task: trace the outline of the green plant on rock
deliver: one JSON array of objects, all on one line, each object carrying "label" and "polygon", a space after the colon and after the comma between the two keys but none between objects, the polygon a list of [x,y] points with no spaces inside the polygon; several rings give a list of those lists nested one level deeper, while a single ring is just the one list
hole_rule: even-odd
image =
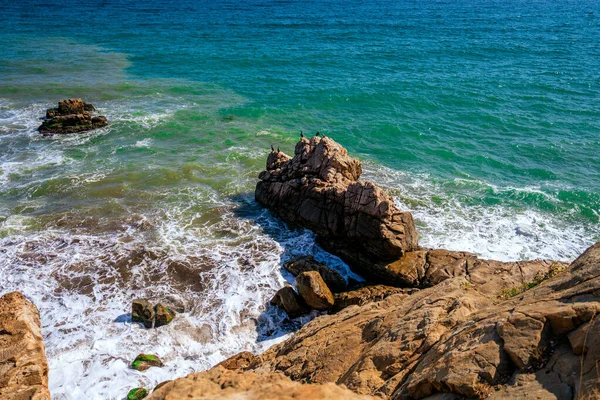
[{"label": "green plant on rock", "polygon": [[162,361],[158,357],[154,355],[146,354],[139,354],[132,363],[131,367],[139,371],[143,371],[148,369],[153,366],[158,367],[162,367],[163,365]]},{"label": "green plant on rock", "polygon": [[558,263],[554,263],[546,273],[538,272],[535,277],[533,281],[523,283],[519,286],[509,289],[505,288],[501,289],[499,297],[506,299],[511,298],[539,285],[544,281],[552,278],[556,276],[561,272],[565,271],[566,267]]},{"label": "green plant on rock", "polygon": [[126,399],[129,400],[140,400],[148,396],[148,392],[146,389],[142,388],[134,388],[128,392]]}]

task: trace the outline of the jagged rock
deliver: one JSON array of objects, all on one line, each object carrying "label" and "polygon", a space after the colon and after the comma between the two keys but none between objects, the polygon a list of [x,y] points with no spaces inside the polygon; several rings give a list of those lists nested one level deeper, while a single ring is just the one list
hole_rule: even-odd
[{"label": "jagged rock", "polygon": [[48,390],[48,367],[42,335],[39,314],[37,307],[29,301],[19,292],[11,292],[0,297],[0,398],[4,400],[22,400],[26,399],[41,400],[50,400],[50,394]]},{"label": "jagged rock", "polygon": [[127,395],[126,400],[140,400],[145,398],[148,396],[148,392],[146,389],[142,388],[135,388],[131,390],[130,390]]},{"label": "jagged rock", "polygon": [[296,286],[300,295],[304,300],[307,305],[316,310],[325,310],[331,308],[334,303],[334,299],[333,295],[323,280],[320,274],[316,271],[306,271],[299,274],[296,278]]},{"label": "jagged rock", "polygon": [[176,313],[174,310],[159,303],[154,308],[155,321],[154,326],[156,328],[169,324],[175,317]]},{"label": "jagged rock", "polygon": [[405,252],[417,249],[417,234],[411,213],[398,211],[392,199],[372,183],[358,180],[362,172],[360,161],[349,157],[346,150],[330,138],[311,137],[302,139],[297,143],[293,159],[280,151],[272,151],[268,156],[266,170],[261,173],[255,192],[256,200],[262,205],[273,210],[276,214],[289,223],[306,227],[317,233],[320,243],[330,251],[341,256],[359,273],[377,278],[377,273],[371,269],[380,262],[388,263],[402,256]]},{"label": "jagged rock", "polygon": [[[296,381],[316,383],[336,382],[360,394],[376,395],[395,400],[433,398],[445,393],[452,398],[489,396],[497,390],[505,394],[504,399],[520,399],[529,390],[540,398],[571,399],[577,388],[582,359],[578,352],[583,352],[584,325],[590,323],[592,335],[587,335],[580,394],[591,399],[599,388],[595,363],[600,357],[600,323],[594,319],[600,308],[600,242],[589,249],[564,272],[551,274],[558,269],[556,263],[539,260],[507,263],[478,259],[467,253],[435,251],[420,275],[419,282],[440,282],[431,287],[416,291],[409,295],[405,293],[392,294],[381,301],[346,308],[336,314],[320,316],[307,324],[289,339],[257,356],[248,370],[264,373],[280,371]],[[509,298],[504,295],[516,287],[530,288]],[[539,276],[551,278],[541,282]]]},{"label": "jagged rock", "polygon": [[253,353],[245,351],[246,352],[241,352],[223,361],[217,365],[229,370],[244,370],[248,368],[254,362],[256,357]]},{"label": "jagged rock", "polygon": [[180,378],[170,382],[154,391],[147,400],[163,400],[186,399],[194,400],[209,399],[235,400],[239,399],[250,400],[280,400],[284,399],[307,400],[337,400],[341,399],[350,400],[375,400],[370,396],[363,396],[353,393],[347,389],[331,383],[323,385],[300,384],[292,381],[282,374],[277,373],[263,374],[249,372],[233,371],[218,366],[208,371],[191,374],[184,378]]},{"label": "jagged rock", "polygon": [[163,367],[164,364],[162,362],[157,356],[149,354],[142,354],[144,353],[138,355],[132,363],[130,368],[140,371],[144,371],[152,367]]},{"label": "jagged rock", "polygon": [[166,380],[168,381],[164,381],[156,385],[154,389],[153,388],[153,392],[164,386],[166,384],[172,381],[173,380]]},{"label": "jagged rock", "polygon": [[303,299],[295,292],[293,288],[289,286],[286,286],[277,292],[271,300],[270,303],[280,308],[286,312],[290,318],[295,318],[299,316],[307,313],[310,311],[307,307]]},{"label": "jagged rock", "polygon": [[321,276],[329,288],[334,293],[338,293],[347,290],[346,282],[340,273],[328,267],[327,265],[316,262],[312,256],[304,256],[288,262],[284,264],[284,268],[293,275],[296,276],[302,272],[307,271],[317,271]]},{"label": "jagged rock", "polygon": [[380,301],[391,295],[400,294],[407,296],[417,291],[419,289],[407,289],[383,285],[369,285],[358,289],[346,292],[334,294],[334,305],[331,311],[336,312],[353,305],[361,306],[370,302]]},{"label": "jagged rock", "polygon": [[92,117],[91,111],[95,111],[95,107],[91,104],[86,103],[81,99],[69,99],[58,102],[58,108],[48,109],[46,113],[46,118],[38,129],[39,132],[45,135],[75,133],[95,129],[109,125],[105,116],[96,116]]},{"label": "jagged rock", "polygon": [[132,302],[132,322],[139,322],[143,323],[145,328],[152,328],[154,324],[155,312],[153,307],[151,303],[144,299],[137,299]]}]

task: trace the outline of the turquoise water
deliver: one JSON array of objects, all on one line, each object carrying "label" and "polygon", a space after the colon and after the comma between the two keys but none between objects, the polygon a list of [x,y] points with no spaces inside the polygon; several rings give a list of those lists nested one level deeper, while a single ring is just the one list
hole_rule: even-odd
[{"label": "turquoise water", "polygon": [[[256,351],[283,337],[274,333],[283,317],[264,305],[287,277],[280,272],[281,261],[307,251],[345,270],[345,265],[317,248],[310,232],[291,230],[254,204],[252,192],[271,143],[290,154],[299,134],[321,131],[337,140],[364,163],[365,177],[384,187],[401,207],[414,213],[423,245],[473,251],[484,257],[512,260],[541,257],[569,260],[600,238],[600,4],[596,1],[533,2],[467,1],[165,1],[159,2],[109,1],[0,1],[0,293],[19,288],[40,305],[52,371],[49,381],[56,398],[74,398],[83,393],[100,398],[118,398],[132,383],[151,384],[209,366],[240,349]],[[35,131],[46,108],[67,97],[84,97],[112,121],[108,128],[75,136],[45,138]],[[125,313],[132,296],[172,295],[191,309],[161,336],[125,323],[106,323]],[[127,370],[124,358],[136,356],[140,346],[146,351],[163,352],[170,367],[143,375]]]}]

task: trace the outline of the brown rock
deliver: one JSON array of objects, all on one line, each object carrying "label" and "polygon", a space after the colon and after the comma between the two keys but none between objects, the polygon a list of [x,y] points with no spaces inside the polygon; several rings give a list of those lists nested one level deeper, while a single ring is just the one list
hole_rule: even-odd
[{"label": "brown rock", "polygon": [[[421,399],[445,393],[457,397],[491,397],[507,399],[536,398],[572,399],[576,394],[582,398],[595,398],[600,391],[597,362],[600,358],[600,334],[588,334],[583,347],[583,331],[600,332],[600,319],[595,318],[600,309],[600,242],[589,249],[563,272],[553,275],[549,273],[556,268],[556,263],[540,260],[507,263],[478,259],[467,253],[458,256],[455,252],[436,252],[425,272],[434,266],[439,273],[429,275],[432,281],[442,280],[434,286],[408,295],[404,293],[392,294],[380,301],[346,308],[335,314],[320,316],[307,324],[286,341],[274,346],[256,358],[249,369],[263,373],[280,371],[296,381],[316,383],[334,382],[345,385],[356,393],[374,395],[395,399]],[[502,294],[514,287],[527,287],[509,298]],[[541,276],[552,276],[544,281],[536,281]]]},{"label": "brown rock", "polygon": [[301,297],[303,298],[307,305],[316,310],[325,310],[331,308],[334,303],[334,299],[333,295],[317,271],[304,271],[296,277],[296,286]]},{"label": "brown rock", "polygon": [[399,294],[403,294],[407,296],[417,291],[419,289],[408,289],[382,285],[369,285],[358,289],[342,293],[334,294],[335,303],[332,312],[337,312],[347,307],[354,305],[362,306],[370,302],[380,301],[392,295]]},{"label": "brown rock", "polygon": [[270,303],[280,308],[286,312],[290,318],[295,318],[301,315],[308,313],[310,311],[306,306],[303,299],[295,292],[293,288],[289,286],[285,286],[285,287],[279,290],[271,300]]},{"label": "brown rock", "polygon": [[327,265],[316,262],[312,256],[307,256],[305,257],[301,257],[284,264],[284,268],[293,275],[296,276],[302,272],[307,271],[317,271],[321,276],[327,285],[333,293],[337,293],[345,291],[347,287],[345,279],[336,271],[328,267]]},{"label": "brown rock", "polygon": [[176,316],[176,312],[169,307],[163,305],[159,303],[154,308],[155,321],[154,326],[156,328],[169,324]]},{"label": "brown rock", "polygon": [[57,108],[47,110],[46,114],[46,118],[38,129],[39,132],[45,135],[75,133],[100,128],[109,124],[105,116],[98,116],[92,117],[91,111],[95,111],[94,105],[85,103],[81,98],[60,101]]},{"label": "brown rock", "polygon": [[218,366],[208,371],[191,374],[184,378],[180,378],[167,383],[153,392],[147,399],[152,400],[166,400],[187,399],[191,400],[212,399],[234,400],[238,399],[251,400],[334,400],[344,399],[349,400],[365,400],[374,398],[370,396],[363,396],[353,393],[347,389],[331,383],[323,385],[302,384],[293,382],[282,374],[275,373],[267,374],[261,374],[249,372],[233,371]]},{"label": "brown rock", "polygon": [[248,368],[255,361],[256,357],[253,353],[246,351],[237,354],[223,361],[217,365],[229,370],[244,370]]},{"label": "brown rock", "polygon": [[132,322],[139,322],[143,323],[145,328],[152,328],[154,324],[155,313],[152,304],[145,299],[137,299],[132,302]]},{"label": "brown rock", "polygon": [[406,252],[417,249],[417,234],[411,213],[398,211],[392,199],[373,183],[358,181],[362,171],[360,162],[348,156],[347,151],[330,138],[302,138],[296,145],[294,158],[290,157],[281,152],[273,151],[268,156],[266,170],[261,173],[255,192],[256,201],[269,208],[287,222],[306,227],[316,232],[322,244],[343,258],[360,273],[376,276],[370,269],[379,262],[395,260]]},{"label": "brown rock", "polygon": [[20,292],[11,292],[0,297],[0,398],[4,400],[23,400],[27,399],[42,400],[50,400],[50,394],[48,390],[48,367],[41,330],[39,313],[35,305],[31,304]]}]

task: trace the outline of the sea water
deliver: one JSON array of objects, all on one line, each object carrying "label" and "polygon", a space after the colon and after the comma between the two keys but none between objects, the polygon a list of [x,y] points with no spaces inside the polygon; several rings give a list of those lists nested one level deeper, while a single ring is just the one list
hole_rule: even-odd
[{"label": "sea water", "polygon": [[[154,387],[158,382],[206,369],[241,350],[259,352],[284,338],[315,315],[291,321],[267,302],[292,277],[282,270],[283,261],[307,253],[358,280],[341,261],[316,247],[312,232],[290,228],[254,202],[253,191],[271,144],[290,154],[301,130],[308,136],[319,130],[338,141],[363,162],[364,177],[383,187],[402,209],[414,213],[421,245],[471,251],[482,257],[509,260],[544,258],[571,260],[600,237],[600,5],[595,1],[375,1],[218,0],[208,1],[0,1],[0,294],[19,289],[39,307],[50,370],[50,389],[55,399],[121,399],[134,386]],[[45,137],[35,131],[47,108],[68,97],[83,97],[111,121],[109,127],[77,135]],[[141,297],[169,300],[185,309],[170,325],[149,331],[130,321],[130,300]],[[141,373],[128,367],[138,353],[156,353],[166,364]]]}]

